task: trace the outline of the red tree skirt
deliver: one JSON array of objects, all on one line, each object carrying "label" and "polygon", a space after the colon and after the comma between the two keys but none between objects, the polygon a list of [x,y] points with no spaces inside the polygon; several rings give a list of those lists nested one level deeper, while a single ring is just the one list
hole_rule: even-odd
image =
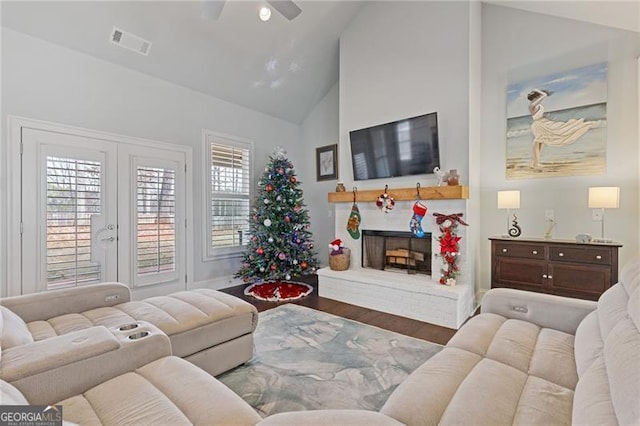
[{"label": "red tree skirt", "polygon": [[298,299],[308,295],[313,291],[313,287],[307,284],[292,282],[278,281],[276,282],[269,282],[252,284],[245,289],[244,294],[265,301],[288,301]]}]

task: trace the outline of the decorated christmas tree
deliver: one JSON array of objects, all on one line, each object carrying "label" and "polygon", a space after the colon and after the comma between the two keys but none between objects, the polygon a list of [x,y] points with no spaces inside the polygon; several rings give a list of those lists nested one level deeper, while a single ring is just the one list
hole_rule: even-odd
[{"label": "decorated christmas tree", "polygon": [[286,157],[286,153],[279,147],[271,156],[264,173],[258,183],[258,191],[253,203],[250,219],[250,237],[240,270],[235,275],[247,282],[288,280],[292,277],[312,273],[317,269],[318,263],[309,226],[309,216],[303,201],[303,193],[292,164]]}]

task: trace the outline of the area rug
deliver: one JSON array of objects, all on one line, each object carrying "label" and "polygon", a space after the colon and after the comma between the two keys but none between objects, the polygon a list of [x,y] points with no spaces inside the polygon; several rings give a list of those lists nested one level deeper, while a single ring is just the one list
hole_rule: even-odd
[{"label": "area rug", "polygon": [[361,409],[378,411],[391,393],[410,373],[432,356],[441,350],[442,346],[293,304],[286,304],[260,313],[258,326],[254,334],[255,344],[255,357],[247,363],[218,377],[221,381],[244,399],[262,416],[289,411],[323,409]]},{"label": "area rug", "polygon": [[313,287],[307,284],[294,282],[282,281],[278,281],[274,282],[269,282],[253,284],[244,289],[244,294],[263,301],[289,301],[296,300],[308,295],[313,291]]}]

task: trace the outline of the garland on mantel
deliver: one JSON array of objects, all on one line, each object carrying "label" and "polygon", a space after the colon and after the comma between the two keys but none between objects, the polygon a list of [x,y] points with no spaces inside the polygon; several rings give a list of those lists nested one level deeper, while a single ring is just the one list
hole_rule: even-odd
[{"label": "garland on mantel", "polygon": [[456,233],[458,224],[469,226],[462,219],[463,213],[446,215],[439,213],[432,213],[436,219],[436,223],[439,227],[441,234],[438,238],[440,245],[440,252],[437,256],[441,257],[445,263],[441,271],[441,276],[439,280],[440,284],[452,286],[456,284],[456,279],[460,273],[459,267],[457,264],[458,257],[460,256],[459,247],[460,236]]}]

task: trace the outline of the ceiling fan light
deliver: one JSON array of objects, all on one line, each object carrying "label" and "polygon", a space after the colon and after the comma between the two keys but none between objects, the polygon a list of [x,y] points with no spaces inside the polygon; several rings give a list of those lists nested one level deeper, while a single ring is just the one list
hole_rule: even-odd
[{"label": "ceiling fan light", "polygon": [[264,6],[260,8],[259,13],[259,17],[261,21],[265,22],[269,20],[271,16],[271,12],[270,8]]}]

